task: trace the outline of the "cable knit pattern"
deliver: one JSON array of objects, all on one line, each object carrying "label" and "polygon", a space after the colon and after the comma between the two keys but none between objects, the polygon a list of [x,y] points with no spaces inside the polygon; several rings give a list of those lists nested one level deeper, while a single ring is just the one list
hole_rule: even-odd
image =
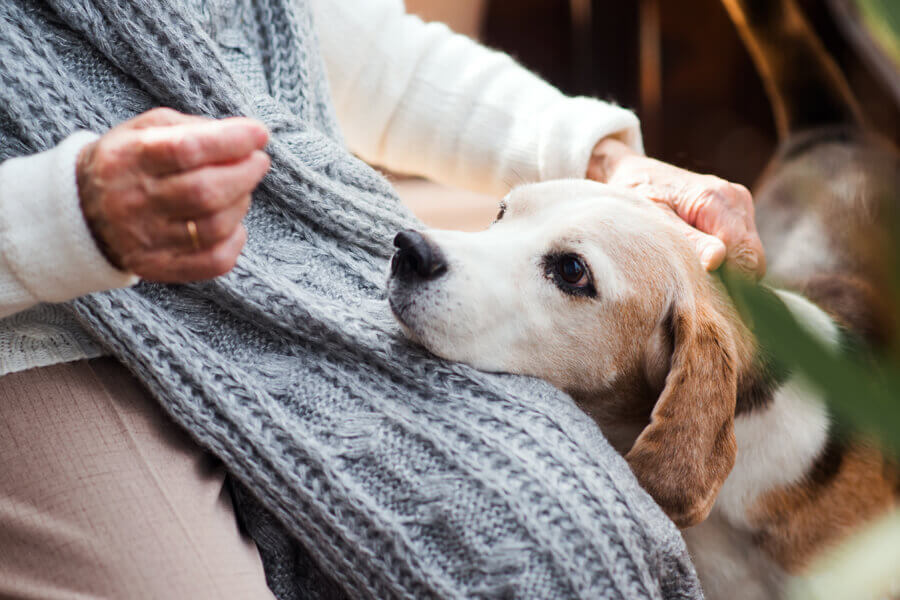
[{"label": "cable knit pattern", "polygon": [[[625,464],[571,400],[547,384],[527,378],[487,374],[437,360],[403,340],[386,307],[383,286],[392,233],[416,224],[381,177],[348,154],[338,137],[305,0],[245,0],[242,54],[258,55],[268,91],[246,85],[239,64],[202,24],[198,7],[164,1],[46,0],[50,14],[30,0],[0,2],[0,124],[9,123],[0,152],[21,148],[36,152],[53,146],[75,129],[104,130],[124,116],[115,112],[147,93],[153,103],[217,117],[245,114],[264,119],[272,129],[273,168],[260,187],[247,220],[249,243],[233,273],[213,281],[177,287],[150,284],[84,297],[68,305],[83,325],[139,378],[180,425],[224,461],[233,477],[237,512],[261,549],[270,585],[280,599],[341,597],[386,598],[698,598],[701,593],[678,531],[639,487]],[[94,68],[110,80],[129,72],[137,90],[127,103],[99,95],[60,60],[57,26],[86,40],[101,57]]]}]

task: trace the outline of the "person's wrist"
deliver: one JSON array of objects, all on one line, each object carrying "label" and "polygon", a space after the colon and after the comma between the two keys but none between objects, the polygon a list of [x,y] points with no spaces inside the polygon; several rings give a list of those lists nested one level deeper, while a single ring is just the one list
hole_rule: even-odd
[{"label": "person's wrist", "polygon": [[100,210],[90,189],[89,175],[92,158],[98,142],[96,141],[87,145],[80,151],[76,160],[76,183],[81,211],[91,235],[97,248],[106,260],[114,267],[119,270],[123,270],[121,263],[115,256],[108,244],[100,232]]},{"label": "person's wrist", "polygon": [[624,159],[630,156],[639,155],[635,150],[615,137],[608,137],[599,141],[595,146],[589,160],[587,177],[600,182],[607,183],[612,179],[613,175]]}]

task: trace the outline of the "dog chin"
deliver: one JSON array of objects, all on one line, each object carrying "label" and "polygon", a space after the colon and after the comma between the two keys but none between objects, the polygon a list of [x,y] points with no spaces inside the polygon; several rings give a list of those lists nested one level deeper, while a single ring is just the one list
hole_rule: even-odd
[{"label": "dog chin", "polygon": [[429,343],[427,332],[427,327],[421,327],[421,315],[416,313],[401,291],[394,289],[389,289],[388,298],[388,303],[392,314],[399,325],[404,336],[413,343],[421,346],[433,354],[446,358],[439,350],[438,352],[433,343]]},{"label": "dog chin", "polygon": [[[392,313],[395,319],[398,323],[405,337],[414,343],[423,347],[428,351],[437,356],[449,360],[460,360],[458,357],[450,356],[446,353],[441,351],[442,344],[435,344],[433,339],[428,339],[434,335],[428,336],[427,327],[423,328],[416,323],[416,319],[410,313],[410,307],[404,302],[403,298],[394,293],[389,293],[388,302]],[[461,362],[470,362],[464,360]]]},{"label": "dog chin", "polygon": [[[506,372],[505,368],[497,362],[495,354],[476,352],[471,344],[460,344],[454,335],[455,331],[448,323],[434,321],[427,308],[413,301],[404,287],[391,280],[388,283],[388,303],[393,316],[398,323],[405,337],[414,343],[423,347],[431,353],[446,360],[465,363],[478,369],[490,372]],[[419,300],[426,300],[420,290],[415,297]]]}]

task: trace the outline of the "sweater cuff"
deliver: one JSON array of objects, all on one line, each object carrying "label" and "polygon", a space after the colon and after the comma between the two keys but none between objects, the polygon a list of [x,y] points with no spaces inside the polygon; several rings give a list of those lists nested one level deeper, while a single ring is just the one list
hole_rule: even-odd
[{"label": "sweater cuff", "polygon": [[571,178],[584,178],[587,174],[589,162],[594,148],[599,141],[608,137],[615,137],[643,155],[643,148],[639,120],[633,112],[617,106],[591,98],[577,97],[566,99],[553,105],[540,116],[537,157],[540,181]]},{"label": "sweater cuff", "polygon": [[78,132],[53,149],[36,155],[8,160],[0,166],[0,251],[5,265],[0,264],[0,284],[8,298],[23,302],[29,295],[32,302],[62,302],[90,293],[133,285],[139,280],[135,275],[118,270],[110,264],[98,249],[81,210],[75,172],[77,156],[86,145],[99,138],[91,132]]}]

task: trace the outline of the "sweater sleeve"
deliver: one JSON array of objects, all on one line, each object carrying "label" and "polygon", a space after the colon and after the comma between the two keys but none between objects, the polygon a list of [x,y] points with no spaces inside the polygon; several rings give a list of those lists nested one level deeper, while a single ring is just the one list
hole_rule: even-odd
[{"label": "sweater sleeve", "polygon": [[137,276],[120,271],[109,264],[97,247],[81,212],[75,178],[75,162],[81,148],[98,138],[94,133],[82,132],[71,136],[54,149],[35,155],[7,160],[0,165],[0,317],[8,316],[42,302],[62,302],[90,293],[131,285],[137,282]]},{"label": "sweater sleeve", "polygon": [[427,176],[437,181],[488,193],[504,194],[515,184],[560,178],[584,178],[593,147],[604,137],[615,136],[639,151],[643,151],[638,118],[630,111],[595,99],[567,96],[514,62],[508,55],[490,50],[438,23],[426,24],[418,18],[407,14],[401,0],[313,0],[315,17],[338,117],[351,149],[366,160],[399,171]]}]

